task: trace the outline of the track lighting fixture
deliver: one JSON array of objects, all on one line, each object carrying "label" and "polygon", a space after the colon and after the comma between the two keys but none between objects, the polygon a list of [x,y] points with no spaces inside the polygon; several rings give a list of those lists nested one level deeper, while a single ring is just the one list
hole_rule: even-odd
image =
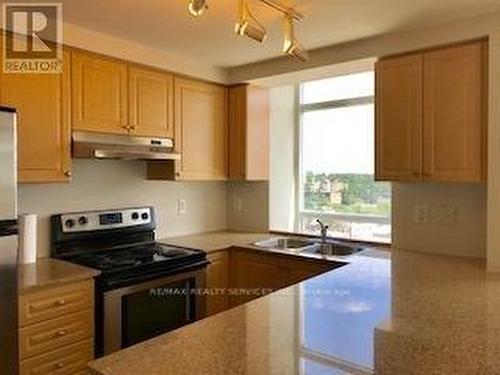
[{"label": "track lighting fixture", "polygon": [[[294,27],[294,23],[300,21],[304,16],[294,9],[281,4],[279,0],[257,0],[262,3],[273,8],[278,11],[284,14],[285,19],[284,30],[284,37],[283,52],[292,57],[304,62],[308,60],[308,55],[295,36]],[[253,16],[249,9],[247,0],[239,0],[239,19],[234,28],[236,34],[248,37],[262,44],[266,40],[267,34],[265,27]],[[188,6],[188,10],[190,14],[196,17],[200,16],[208,7],[207,0],[189,0]]]},{"label": "track lighting fixture", "polygon": [[290,16],[286,15],[284,21],[284,37],[283,52],[287,54],[292,57],[304,62],[308,61],[308,53],[302,47],[297,39],[295,35],[294,26],[294,20]]},{"label": "track lighting fixture", "polygon": [[197,17],[201,15],[208,7],[207,1],[205,0],[190,0],[188,6],[188,10],[191,15]]},{"label": "track lighting fixture", "polygon": [[[239,35],[246,36],[260,43],[264,42],[267,36],[267,33],[264,27],[251,13],[248,7],[247,0],[239,0],[239,21],[235,25],[235,33]],[[254,24],[253,26],[252,21]]]}]

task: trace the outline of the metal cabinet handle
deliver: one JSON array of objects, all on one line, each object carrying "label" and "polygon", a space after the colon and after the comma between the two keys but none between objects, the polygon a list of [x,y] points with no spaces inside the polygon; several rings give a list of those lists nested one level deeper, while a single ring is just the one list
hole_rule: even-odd
[{"label": "metal cabinet handle", "polygon": [[65,367],[63,366],[65,366],[63,362],[59,362],[61,363],[58,363],[54,366],[58,369],[61,369]]},{"label": "metal cabinet handle", "polygon": [[70,171],[65,171],[64,174],[66,177],[72,177],[72,172]]},{"label": "metal cabinet handle", "polygon": [[66,304],[66,300],[62,299],[60,301],[59,299],[56,303],[56,305],[60,306],[64,306]]},{"label": "metal cabinet handle", "polygon": [[68,333],[64,330],[61,330],[57,332],[57,336],[60,337],[64,336]]}]

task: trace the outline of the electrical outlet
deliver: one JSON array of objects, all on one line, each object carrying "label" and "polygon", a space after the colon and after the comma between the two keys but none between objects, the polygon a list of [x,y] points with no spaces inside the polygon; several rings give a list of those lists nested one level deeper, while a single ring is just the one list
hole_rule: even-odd
[{"label": "electrical outlet", "polygon": [[457,211],[455,207],[447,206],[438,206],[432,210],[432,222],[439,225],[446,226],[455,226],[457,223]]},{"label": "electrical outlet", "polygon": [[177,212],[179,215],[183,215],[187,213],[186,200],[184,199],[181,199],[177,200]]},{"label": "electrical outlet", "polygon": [[413,208],[413,220],[415,224],[427,224],[429,220],[428,210],[428,206],[424,204],[415,204]]},{"label": "electrical outlet", "polygon": [[237,197],[234,200],[234,209],[238,212],[244,211],[243,210],[243,200],[241,198]]}]

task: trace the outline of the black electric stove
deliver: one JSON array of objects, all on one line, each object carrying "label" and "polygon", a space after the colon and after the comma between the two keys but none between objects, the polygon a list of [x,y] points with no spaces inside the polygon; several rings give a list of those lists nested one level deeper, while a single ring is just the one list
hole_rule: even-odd
[{"label": "black electric stove", "polygon": [[99,270],[101,274],[96,279],[96,352],[98,356],[120,349],[191,322],[204,316],[204,299],[196,291],[205,287],[205,267],[209,264],[203,251],[169,245],[155,241],[155,215],[152,207],[142,207],[113,210],[82,212],[55,215],[51,217],[52,245],[52,257]]},{"label": "black electric stove", "polygon": [[185,260],[201,254],[198,251],[171,246],[160,243],[154,242],[152,243],[141,243],[128,246],[105,250],[88,254],[77,255],[70,259],[74,262],[89,267],[98,269],[104,272],[115,272],[140,267],[148,267],[159,263],[163,264],[166,263],[170,264]]}]

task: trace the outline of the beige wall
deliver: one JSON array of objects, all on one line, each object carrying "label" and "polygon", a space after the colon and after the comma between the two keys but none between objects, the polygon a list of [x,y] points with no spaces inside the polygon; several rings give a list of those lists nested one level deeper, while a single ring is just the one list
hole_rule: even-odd
[{"label": "beige wall", "polygon": [[295,123],[296,118],[295,95],[295,85],[285,86],[275,87],[270,89],[270,135],[271,139],[270,168],[269,199],[269,209],[270,221],[269,225],[271,230],[290,232],[294,232],[295,200]]},{"label": "beige wall", "polygon": [[228,228],[232,230],[249,231],[255,231],[259,232],[268,230],[269,226],[269,195],[268,197],[269,186],[268,182],[232,182],[228,184]]},{"label": "beige wall", "polygon": [[[486,254],[486,189],[484,185],[470,184],[400,184],[393,184],[393,246],[398,249],[413,250],[452,255],[484,258]],[[425,223],[415,222],[415,206],[426,208],[428,218]],[[443,222],[443,210],[451,211],[456,218],[450,222]]]},{"label": "beige wall", "polygon": [[[39,257],[49,256],[49,216],[56,213],[97,209],[103,209],[151,205],[155,207],[158,221],[157,238],[224,229],[227,227],[227,191],[225,183],[204,182],[192,183],[149,181],[145,180],[145,162],[116,161],[75,160],[73,172],[74,176],[70,184],[21,185],[19,192],[19,213],[35,213],[39,215]],[[177,214],[177,199],[186,199],[187,214],[182,215]]]}]

